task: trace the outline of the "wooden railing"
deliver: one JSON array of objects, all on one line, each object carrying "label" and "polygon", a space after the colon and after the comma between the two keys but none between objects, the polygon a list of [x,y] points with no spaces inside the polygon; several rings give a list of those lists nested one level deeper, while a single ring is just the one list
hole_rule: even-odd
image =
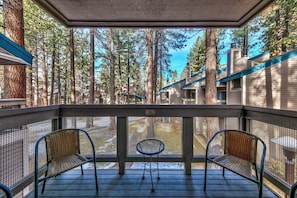
[{"label": "wooden railing", "polygon": [[[249,131],[251,122],[256,121],[262,122],[291,129],[297,130],[297,111],[292,111],[282,110],[236,105],[56,105],[56,106],[16,109],[6,109],[0,110],[0,131],[17,128],[41,121],[48,120],[52,120],[52,130],[63,127],[63,117],[86,117],[115,116],[117,120],[117,152],[116,156],[98,156],[98,161],[111,162],[118,162],[119,166],[119,174],[125,174],[125,162],[137,162],[142,160],[142,157],[138,155],[132,156],[128,154],[127,148],[128,126],[128,118],[132,116],[143,117],[182,117],[182,155],[161,155],[159,161],[162,162],[183,162],[184,166],[185,174],[191,174],[192,162],[204,162],[204,155],[193,155],[193,120],[197,117],[215,117],[220,119],[233,118],[237,119],[239,128],[245,130]],[[266,170],[265,177],[284,192],[289,193],[290,186],[277,177],[272,173]],[[21,181],[18,185],[13,187],[13,193],[21,191],[27,185],[32,183],[33,173]]]},{"label": "wooden railing", "polygon": [[0,108],[6,108],[10,109],[17,108],[24,108],[26,105],[26,99],[22,98],[14,98],[10,99],[0,99]]}]

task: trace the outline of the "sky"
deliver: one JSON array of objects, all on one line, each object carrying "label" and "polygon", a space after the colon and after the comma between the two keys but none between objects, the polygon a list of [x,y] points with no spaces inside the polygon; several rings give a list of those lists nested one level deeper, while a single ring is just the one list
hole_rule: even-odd
[{"label": "sky", "polygon": [[186,66],[187,62],[187,56],[190,51],[191,48],[195,42],[198,36],[197,34],[196,36],[194,36],[190,39],[187,42],[187,46],[184,48],[180,50],[170,50],[170,54],[172,55],[170,59],[171,63],[171,67],[170,68],[173,72],[175,69],[178,73],[178,77],[179,77],[184,67]]},{"label": "sky", "polygon": [[[197,34],[187,41],[187,46],[184,48],[180,50],[170,50],[171,55],[172,55],[170,59],[171,61],[171,66],[170,68],[173,72],[175,69],[178,73],[179,78],[181,74],[184,67],[186,66],[187,62],[187,56],[190,51],[191,48],[194,44],[198,36],[203,34]],[[230,49],[227,47],[231,45],[231,39],[227,36],[223,42],[226,47],[226,49],[222,50],[223,53],[221,54],[220,59],[220,64],[223,65],[227,63],[227,51]],[[261,45],[257,46],[257,44],[254,48],[249,50],[249,57],[253,57],[261,53]],[[255,39],[260,35],[254,35],[253,38],[249,38],[249,42],[253,45],[253,42],[259,42],[259,41]],[[261,32],[258,33],[261,34]]]}]

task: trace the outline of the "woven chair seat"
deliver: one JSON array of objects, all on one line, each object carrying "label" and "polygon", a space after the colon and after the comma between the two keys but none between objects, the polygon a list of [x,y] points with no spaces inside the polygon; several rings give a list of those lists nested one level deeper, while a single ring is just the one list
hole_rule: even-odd
[{"label": "woven chair seat", "polygon": [[86,158],[78,154],[74,154],[76,155],[72,155],[65,157],[57,159],[48,164],[48,176],[56,176],[64,172],[72,169],[81,165],[82,165],[88,161]]},{"label": "woven chair seat", "polygon": [[229,170],[237,173],[244,177],[252,179],[251,168],[251,164],[250,162],[234,156],[226,154],[227,155],[220,156],[216,158],[209,160]]}]

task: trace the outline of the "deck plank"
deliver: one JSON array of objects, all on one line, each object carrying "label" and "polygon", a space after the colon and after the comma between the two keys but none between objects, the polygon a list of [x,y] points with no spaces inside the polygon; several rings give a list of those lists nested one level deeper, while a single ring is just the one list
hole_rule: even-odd
[{"label": "deck plank", "polygon": [[[142,180],[142,170],[128,169],[124,175],[119,175],[118,170],[112,169],[98,169],[99,192],[97,194],[95,186],[94,175],[92,170],[85,170],[85,174],[82,176],[80,170],[72,170],[60,175],[50,180],[46,183],[45,192],[39,196],[44,198],[51,197],[199,197],[218,197],[222,198],[226,197],[230,198],[235,197],[251,197],[249,198],[258,197],[257,185],[254,183],[230,172],[226,172],[224,177],[222,176],[221,171],[215,170],[208,171],[207,191],[203,191],[204,174],[204,170],[192,170],[192,175],[185,175],[183,170],[161,170],[160,173],[161,180],[157,179],[156,173],[154,173],[154,182],[155,192],[151,192],[151,186],[149,173],[146,173],[146,178]],[[263,193],[263,197],[268,198],[278,197],[271,191],[264,186]],[[29,198],[33,197],[33,192],[26,197]]]}]

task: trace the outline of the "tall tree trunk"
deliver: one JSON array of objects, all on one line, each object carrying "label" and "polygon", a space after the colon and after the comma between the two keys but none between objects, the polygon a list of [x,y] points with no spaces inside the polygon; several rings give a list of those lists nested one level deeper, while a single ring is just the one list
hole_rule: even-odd
[{"label": "tall tree trunk", "polygon": [[36,46],[35,57],[33,60],[33,64],[32,67],[34,75],[33,78],[34,76],[33,89],[34,89],[33,92],[33,104],[34,106],[38,106],[39,104],[39,72],[38,74],[39,69],[38,65],[39,57],[38,49]]},{"label": "tall tree trunk", "polygon": [[247,56],[248,54],[248,27],[246,24],[244,27],[243,45],[243,56]]},{"label": "tall tree trunk", "polygon": [[[75,104],[76,102],[76,98],[75,81],[75,71],[74,54],[74,32],[72,28],[70,30],[70,67],[71,85],[71,104]],[[74,117],[71,121],[71,127],[76,128],[76,120]]]},{"label": "tall tree trunk", "polygon": [[158,74],[157,76],[158,70],[158,63],[159,55],[158,57],[159,53],[159,34],[158,30],[155,31],[154,44],[154,50],[153,67],[153,97],[154,95],[153,100],[154,105],[156,102],[157,85],[157,80]]},{"label": "tall tree trunk", "polygon": [[43,55],[42,72],[43,77],[43,81],[42,85],[43,89],[42,96],[43,105],[46,106],[48,105],[48,74],[47,70],[48,72],[47,63],[47,54],[45,49],[44,42],[43,43],[43,50],[42,48]]},{"label": "tall tree trunk", "polygon": [[[22,47],[24,47],[24,33],[23,10],[23,4],[22,0],[7,0],[3,2],[4,20],[4,25],[5,27],[4,32],[6,36],[16,43]],[[19,66],[10,65],[4,67],[4,98],[26,98],[26,74],[25,67]]]},{"label": "tall tree trunk", "polygon": [[275,20],[276,32],[277,30],[276,35],[276,40],[278,44],[277,43],[277,47],[276,51],[277,50],[275,55],[277,56],[282,54],[282,44],[281,42],[283,33],[282,32],[283,30],[280,24],[280,20],[281,21],[279,8],[278,7],[275,11]]},{"label": "tall tree trunk", "polygon": [[[152,33],[152,29],[147,29],[146,32],[146,42],[147,60],[147,89],[146,94],[147,100],[147,104],[153,104],[153,82],[154,84],[153,75],[153,44]],[[151,117],[147,117],[147,124],[148,122],[147,129],[147,137],[150,138],[154,137],[155,136],[154,133],[153,118]]]},{"label": "tall tree trunk", "polygon": [[[115,68],[114,63],[114,34],[112,29],[109,29],[109,35],[110,47],[109,51],[110,55],[110,91],[109,89],[110,97],[110,104],[115,104],[115,86],[114,79],[115,77],[114,72]],[[111,130],[115,130],[116,127],[115,122],[115,117],[110,117],[110,124],[109,129]]]},{"label": "tall tree trunk", "polygon": [[[27,103],[26,103],[28,107],[33,107],[33,78],[32,74],[33,70],[32,66],[28,68],[27,69],[27,73],[28,77],[27,82],[28,89],[27,98]],[[32,40],[30,40],[29,43],[30,46],[32,46]],[[30,52],[32,55],[32,49],[30,48],[31,51]]]},{"label": "tall tree trunk", "polygon": [[61,104],[62,100],[61,102],[61,73],[60,58],[60,54],[58,50],[57,59],[57,66],[58,64],[57,71],[57,104]]},{"label": "tall tree trunk", "polygon": [[162,53],[162,49],[160,49],[160,53],[158,54],[160,54],[159,63],[159,88],[162,88],[163,86],[163,67],[161,59],[162,59],[163,54]]},{"label": "tall tree trunk", "polygon": [[[217,63],[216,59],[217,55],[216,44],[216,29],[212,28],[208,28],[207,30],[206,28],[206,85],[205,92],[206,104],[209,105],[217,104],[217,98],[216,79],[216,63]],[[207,118],[207,137],[210,138],[213,134],[213,133],[217,131],[218,127],[218,122],[217,118]]]},{"label": "tall tree trunk", "polygon": [[65,67],[65,71],[64,82],[64,88],[63,86],[64,91],[64,95],[63,102],[64,104],[68,104],[69,99],[68,95],[69,97],[68,93],[69,95],[68,88],[68,83],[66,75],[67,76],[68,76],[70,72],[69,73],[68,67]]},{"label": "tall tree trunk", "polygon": [[216,29],[211,28],[207,28],[209,29],[206,29],[206,104],[217,104],[217,99],[216,80],[216,57],[217,53],[216,48]]},{"label": "tall tree trunk", "polygon": [[126,101],[128,105],[130,102],[130,47],[129,36],[128,38],[128,43],[127,56],[127,60],[128,58],[127,63],[127,99]]},{"label": "tall tree trunk", "polygon": [[[33,68],[31,68],[34,66],[32,66],[28,68],[27,69],[28,73],[28,77],[27,81],[28,85],[28,89],[27,104],[28,107],[33,107]],[[33,44],[32,45],[32,40],[30,40],[29,45],[32,46]],[[30,48],[30,53],[32,53],[32,48]]]},{"label": "tall tree trunk", "polygon": [[28,67],[28,96],[27,103],[28,107],[32,107],[33,105],[33,80],[32,73],[33,71],[31,66],[29,69]]},{"label": "tall tree trunk", "polygon": [[[89,90],[89,98],[88,103],[90,104],[94,104],[94,89],[95,77],[94,73],[95,67],[95,59],[94,39],[94,28],[91,28],[90,31],[90,54],[91,52],[90,61],[90,76],[89,83],[90,81]],[[93,123],[93,117],[88,117],[86,127],[89,128],[94,126]]]},{"label": "tall tree trunk", "polygon": [[122,72],[121,63],[120,50],[118,53],[118,66],[119,82],[119,93],[118,100],[118,104],[122,104],[123,102],[123,93],[122,89],[123,91],[123,87]]},{"label": "tall tree trunk", "polygon": [[[289,33],[289,23],[290,19],[289,15],[290,11],[288,8],[288,6],[285,6],[285,10],[286,9],[284,16],[285,14],[283,21],[284,19],[284,25],[282,27],[282,38],[287,38]],[[286,52],[287,51],[287,47],[282,41],[282,52]]]},{"label": "tall tree trunk", "polygon": [[75,91],[76,93],[75,86],[75,73],[74,56],[74,33],[72,27],[70,30],[70,62],[71,70],[70,68],[71,84],[71,104],[75,104],[76,102],[76,95]]},{"label": "tall tree trunk", "polygon": [[153,82],[154,84],[153,75],[153,48],[152,33],[152,29],[147,29],[146,32],[146,41],[147,59],[147,94],[146,92],[147,98],[147,104],[153,104]]},{"label": "tall tree trunk", "polygon": [[54,98],[55,82],[55,68],[56,52],[56,43],[57,42],[53,41],[53,46],[52,57],[52,61],[51,76],[51,87],[50,91],[51,89],[50,94],[50,104],[53,105],[54,103]]}]

